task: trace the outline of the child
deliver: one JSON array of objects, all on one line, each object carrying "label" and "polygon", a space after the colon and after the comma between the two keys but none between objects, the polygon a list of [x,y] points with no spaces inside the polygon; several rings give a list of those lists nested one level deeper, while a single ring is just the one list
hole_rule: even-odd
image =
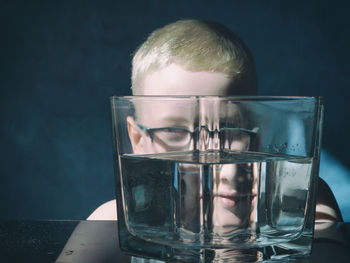
[{"label": "child", "polygon": [[[137,49],[132,62],[132,95],[253,95],[257,95],[257,84],[255,66],[252,56],[242,41],[233,34],[229,29],[215,22],[192,20],[181,20],[156,30],[150,34],[147,40]],[[335,199],[331,191],[325,182],[319,178],[319,186],[316,210],[316,222],[327,221],[343,221]],[[89,216],[87,220],[117,220],[116,207],[116,201],[112,200],[99,207]]]}]

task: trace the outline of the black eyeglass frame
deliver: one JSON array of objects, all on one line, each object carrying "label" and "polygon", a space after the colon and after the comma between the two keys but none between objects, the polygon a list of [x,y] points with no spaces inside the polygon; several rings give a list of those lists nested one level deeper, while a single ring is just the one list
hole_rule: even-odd
[{"label": "black eyeglass frame", "polygon": [[[218,130],[209,130],[207,126],[201,126],[194,129],[194,131],[191,131],[184,127],[176,126],[169,127],[165,127],[149,128],[142,124],[138,123],[135,124],[144,132],[148,134],[151,139],[153,143],[155,138],[154,133],[158,131],[169,130],[178,131],[182,131],[186,132],[190,135],[190,139],[188,143],[188,144],[194,139],[196,139],[195,134],[199,131],[197,130],[205,129],[208,133],[209,136],[213,136],[217,131],[220,135],[220,132],[227,130],[235,130],[244,132],[248,134],[249,134],[251,139],[254,139],[257,135],[259,128],[257,127],[251,130],[250,129],[234,127],[225,127],[221,128]],[[166,147],[168,145],[164,142],[160,140]]]}]

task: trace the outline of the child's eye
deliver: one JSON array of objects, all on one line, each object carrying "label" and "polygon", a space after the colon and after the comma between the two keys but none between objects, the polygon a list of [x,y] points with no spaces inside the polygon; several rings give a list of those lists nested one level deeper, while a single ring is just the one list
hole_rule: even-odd
[{"label": "child's eye", "polygon": [[178,142],[180,143],[185,140],[188,140],[189,135],[188,132],[187,132],[183,130],[179,130],[167,129],[166,130],[158,131],[156,134],[156,136],[164,142],[171,142],[175,143]]},{"label": "child's eye", "polygon": [[169,128],[165,129],[159,130],[154,133],[154,138],[159,141],[160,141],[167,146],[173,149],[185,149],[190,145],[191,139],[191,133],[183,129],[178,129]]}]

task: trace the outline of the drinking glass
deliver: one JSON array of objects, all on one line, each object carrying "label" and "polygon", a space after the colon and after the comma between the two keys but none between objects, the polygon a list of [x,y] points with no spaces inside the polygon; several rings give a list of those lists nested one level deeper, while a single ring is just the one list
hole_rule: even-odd
[{"label": "drinking glass", "polygon": [[111,97],[112,125],[120,249],[135,255],[167,260],[182,260],[204,262],[220,259],[257,261],[307,257],[311,251],[315,212],[315,193],[318,174],[323,107],[322,99],[314,97],[262,97],[176,96],[130,96],[126,97]]}]

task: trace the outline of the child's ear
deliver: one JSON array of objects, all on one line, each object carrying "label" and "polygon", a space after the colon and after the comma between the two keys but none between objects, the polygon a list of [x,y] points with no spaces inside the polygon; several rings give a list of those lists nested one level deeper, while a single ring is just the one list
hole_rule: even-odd
[{"label": "child's ear", "polygon": [[132,117],[128,116],[130,117],[127,117],[127,124],[128,132],[132,147],[133,151],[133,153],[142,153],[144,144],[144,138],[143,133],[137,125]]}]

